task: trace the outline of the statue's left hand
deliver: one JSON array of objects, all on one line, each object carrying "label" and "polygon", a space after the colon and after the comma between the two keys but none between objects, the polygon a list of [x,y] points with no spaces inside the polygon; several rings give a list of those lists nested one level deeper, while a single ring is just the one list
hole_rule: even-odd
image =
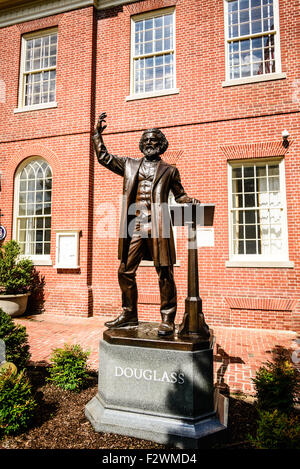
[{"label": "statue's left hand", "polygon": [[96,127],[96,129],[95,129],[99,136],[100,135],[101,135],[107,126],[108,125],[104,125],[105,121],[106,122],[105,120],[107,116],[105,112],[104,112],[100,114]]},{"label": "statue's left hand", "polygon": [[201,203],[200,200],[188,196],[183,202],[183,203],[194,204],[199,204]]}]

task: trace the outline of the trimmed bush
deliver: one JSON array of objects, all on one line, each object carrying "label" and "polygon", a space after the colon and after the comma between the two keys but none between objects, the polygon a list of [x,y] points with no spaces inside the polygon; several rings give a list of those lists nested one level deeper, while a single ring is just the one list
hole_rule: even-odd
[{"label": "trimmed bush", "polygon": [[27,428],[34,414],[36,406],[36,402],[32,395],[31,387],[27,378],[24,373],[24,370],[18,374],[9,369],[0,372],[0,436],[15,434]]},{"label": "trimmed bush", "polygon": [[16,241],[12,240],[7,242],[0,247],[0,293],[5,294],[18,294],[27,293],[30,289],[33,278],[33,273],[34,267],[32,261],[29,259],[25,259],[17,260],[20,253],[20,246]]},{"label": "trimmed bush", "polygon": [[52,366],[49,370],[50,376],[46,379],[55,385],[65,390],[69,390],[77,392],[81,390],[85,385],[89,376],[87,372],[88,371],[87,360],[90,352],[84,352],[79,345],[71,345],[65,344],[63,348],[58,348],[54,349],[50,360]]},{"label": "trimmed bush", "polygon": [[26,366],[30,357],[28,338],[25,327],[20,325],[16,325],[11,317],[4,312],[4,311],[0,309],[0,338],[5,342],[6,350],[6,361],[12,362],[16,365],[19,370]]},{"label": "trimmed bush", "polygon": [[275,410],[271,412],[263,411],[260,412],[260,420],[259,418],[257,433],[255,438],[249,437],[250,442],[258,449],[300,449],[300,421],[298,417],[290,416]]},{"label": "trimmed bush", "polygon": [[277,410],[280,412],[290,413],[293,408],[299,386],[299,374],[291,362],[287,358],[286,354],[279,354],[275,357],[274,362],[268,362],[263,366],[259,368],[255,378],[252,379],[255,385],[257,402],[258,409],[265,411],[270,411]]}]

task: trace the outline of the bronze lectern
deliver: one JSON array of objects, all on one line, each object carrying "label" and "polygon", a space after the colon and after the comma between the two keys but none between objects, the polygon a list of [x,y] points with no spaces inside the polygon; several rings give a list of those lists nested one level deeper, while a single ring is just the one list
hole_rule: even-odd
[{"label": "bronze lectern", "polygon": [[197,226],[213,226],[214,204],[189,204],[187,205],[177,205],[171,206],[171,213],[174,226],[181,226],[183,225],[188,226],[188,294],[185,303],[185,311],[183,319],[178,331],[178,335],[183,338],[188,338],[197,340],[206,340],[210,337],[209,329],[205,321],[202,309],[202,301],[199,295],[198,264],[197,239]]}]

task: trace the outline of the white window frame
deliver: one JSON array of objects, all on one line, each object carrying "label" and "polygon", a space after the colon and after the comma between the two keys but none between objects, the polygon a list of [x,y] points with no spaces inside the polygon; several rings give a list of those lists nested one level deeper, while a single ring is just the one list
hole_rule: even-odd
[{"label": "white window frame", "polygon": [[[17,221],[19,210],[19,199],[20,177],[21,173],[25,166],[32,161],[40,160],[44,160],[49,164],[45,159],[37,155],[26,159],[19,167],[15,175],[14,182],[14,201],[13,224],[13,239],[17,240]],[[27,258],[31,259],[34,265],[52,265],[51,255],[49,254],[35,255],[25,254],[20,256],[20,258]],[[51,251],[51,241],[50,243],[50,253]],[[52,204],[52,197],[51,199],[51,206]],[[52,190],[53,192],[53,185]],[[52,226],[51,231],[52,233]],[[51,215],[52,218],[52,212]]]},{"label": "white window frame", "polygon": [[[272,267],[293,268],[295,263],[289,261],[288,236],[287,211],[285,175],[285,163],[284,158],[262,158],[258,159],[242,160],[228,162],[228,219],[229,241],[229,261],[225,262],[227,267]],[[280,189],[282,217],[282,237],[284,245],[281,255],[276,256],[276,258],[262,254],[234,254],[233,250],[232,209],[233,209],[232,202],[233,187],[232,180],[232,172],[233,168],[237,168],[243,166],[265,165],[268,164],[278,164],[279,166]]]},{"label": "white window frame", "polygon": [[[130,68],[130,95],[126,97],[126,101],[166,95],[177,94],[179,93],[179,89],[176,86],[176,13],[174,7],[170,7],[141,14],[135,15],[131,17],[131,45]],[[169,14],[173,14],[173,48],[169,50],[173,55],[173,88],[169,89],[165,89],[153,91],[142,93],[135,93],[134,85],[134,73],[135,51],[135,23],[142,20],[157,17]],[[137,57],[150,57],[158,55],[166,55],[168,52],[163,51],[161,52],[155,52],[143,55]]]},{"label": "white window frame", "polygon": [[[222,85],[224,87],[228,86],[241,85],[243,84],[282,79],[286,78],[286,74],[282,72],[281,63],[280,40],[279,15],[279,5],[278,0],[273,0],[274,26],[274,33],[275,67],[275,72],[259,75],[255,75],[248,77],[244,77],[233,79],[230,78],[229,49],[229,44],[233,39],[229,38],[228,29],[228,4],[235,0],[224,0],[224,17],[225,39],[225,66],[226,78]],[[255,34],[251,34],[234,39],[237,41],[244,40],[256,37],[261,37],[265,35],[264,33],[259,33]]]},{"label": "white window frame", "polygon": [[[51,102],[35,104],[31,105],[25,105],[25,77],[27,73],[25,70],[26,46],[27,41],[36,38],[47,36],[54,33],[58,33],[58,28],[52,28],[45,30],[26,34],[22,36],[21,41],[21,48],[20,71],[19,80],[18,103],[18,108],[14,110],[14,113],[43,109],[52,108],[58,107],[56,100]],[[49,70],[57,70],[57,59],[55,66],[50,66],[46,68],[41,70],[45,71]],[[58,37],[57,39],[57,52],[58,50]],[[58,51],[57,56],[58,58]]]}]

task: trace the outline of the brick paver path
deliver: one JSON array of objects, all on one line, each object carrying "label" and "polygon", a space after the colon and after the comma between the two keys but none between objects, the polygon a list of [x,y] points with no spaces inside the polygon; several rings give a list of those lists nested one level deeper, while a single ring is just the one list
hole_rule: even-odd
[{"label": "brick paver path", "polygon": [[[271,359],[271,350],[278,345],[293,351],[300,347],[297,341],[297,334],[293,332],[283,331],[234,328],[213,326],[215,337],[214,364],[215,382],[229,387],[230,391],[241,391],[248,394],[253,392],[253,386],[251,380],[259,366],[264,362]],[[79,344],[86,350],[90,350],[89,364],[92,369],[97,370],[98,366],[98,347],[104,328],[104,322],[108,319],[101,317],[82,318],[59,316],[54,316],[46,314],[42,314],[28,317],[15,318],[16,322],[25,326],[29,337],[32,361],[38,363],[48,363],[53,348],[60,347],[65,343]]]}]

